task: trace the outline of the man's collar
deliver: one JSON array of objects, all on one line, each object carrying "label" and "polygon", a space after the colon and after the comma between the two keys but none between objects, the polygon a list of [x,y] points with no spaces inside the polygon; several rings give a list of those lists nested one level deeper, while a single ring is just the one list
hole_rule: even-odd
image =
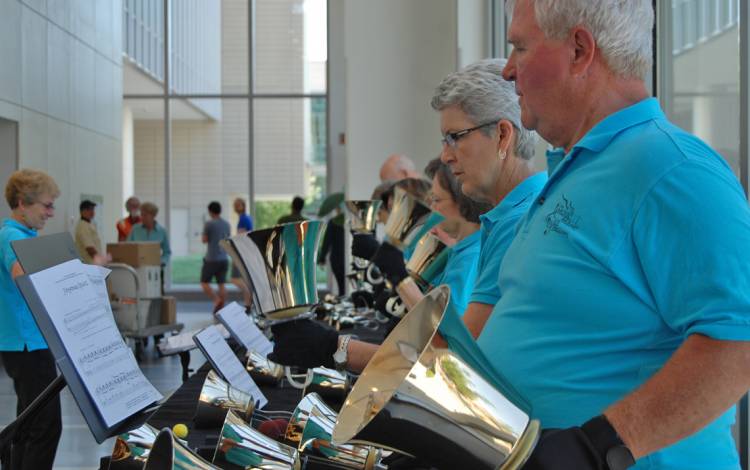
[{"label": "man's collar", "polygon": [[573,148],[584,148],[594,152],[600,152],[609,145],[616,135],[626,129],[650,120],[664,118],[664,114],[661,109],[658,100],[654,98],[646,98],[646,99],[611,114],[595,125],[580,141],[575,144]]}]

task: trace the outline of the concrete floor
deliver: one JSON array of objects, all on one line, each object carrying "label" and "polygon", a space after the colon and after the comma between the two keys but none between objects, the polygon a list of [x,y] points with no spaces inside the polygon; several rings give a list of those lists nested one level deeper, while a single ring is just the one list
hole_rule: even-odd
[{"label": "concrete floor", "polygon": [[[90,432],[69,390],[65,388],[61,395],[63,431],[56,458],[54,468],[60,470],[98,469],[100,457],[111,454],[113,446],[113,438],[101,444],[97,444]],[[144,358],[140,365],[144,373],[156,388],[166,397],[181,385],[181,368],[178,356],[158,358],[152,341],[144,354]],[[195,329],[210,323],[212,306],[209,302],[199,301],[177,301],[177,321],[185,324],[185,329]],[[15,418],[16,399],[11,380],[0,367],[0,426],[4,427]],[[191,352],[191,367],[195,369],[206,361],[198,350]]]}]

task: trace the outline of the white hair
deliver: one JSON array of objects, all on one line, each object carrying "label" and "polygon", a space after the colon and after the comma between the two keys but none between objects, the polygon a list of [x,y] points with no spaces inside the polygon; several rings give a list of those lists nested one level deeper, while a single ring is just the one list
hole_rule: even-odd
[{"label": "white hair", "polygon": [[[540,28],[547,38],[562,39],[569,33],[572,28],[579,25],[591,32],[602,55],[609,67],[615,75],[626,78],[644,78],[652,66],[652,30],[654,22],[654,12],[651,0],[529,0],[534,3],[535,17]],[[506,0],[506,10],[508,17],[512,16],[516,0]]]},{"label": "white hair", "polygon": [[[501,120],[508,120],[514,127],[517,135],[515,152],[519,158],[530,160],[535,154],[536,133],[523,127],[521,120],[521,111],[513,83],[505,80],[502,76],[502,71],[507,63],[507,59],[486,59],[471,64],[459,71],[452,73],[443,79],[436,89],[430,105],[437,112],[451,106],[458,106],[476,126]],[[494,128],[481,128],[486,135],[492,135]]]}]

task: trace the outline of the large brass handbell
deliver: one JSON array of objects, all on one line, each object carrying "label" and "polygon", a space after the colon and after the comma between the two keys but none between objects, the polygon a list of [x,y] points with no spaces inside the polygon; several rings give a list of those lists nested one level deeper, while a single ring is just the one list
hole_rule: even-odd
[{"label": "large brass handbell", "polygon": [[529,409],[509,384],[498,382],[496,388],[452,351],[432,346],[432,340],[449,301],[448,286],[440,286],[426,295],[397,325],[370,361],[354,386],[338,416],[332,442],[337,445],[343,443],[362,443],[395,450],[424,459],[436,467],[448,469],[462,468],[515,470],[521,467],[533,449],[539,434],[539,422],[529,418]]},{"label": "large brass handbell", "polygon": [[301,466],[298,450],[270,438],[253,428],[233,412],[229,411],[221,431],[218,445],[212,462],[225,470],[246,469],[279,470],[299,470]]},{"label": "large brass handbell", "polygon": [[442,273],[450,255],[450,249],[441,241],[431,233],[427,233],[418,240],[415,249],[406,265],[406,270],[415,280],[422,290],[428,290],[433,280]]},{"label": "large brass handbell", "polygon": [[335,412],[324,405],[314,405],[311,410],[302,434],[299,450],[304,453],[323,457],[328,461],[336,464],[343,468],[355,470],[372,470],[380,457],[380,451],[370,446],[345,444],[335,445],[330,442],[337,416]]},{"label": "large brass handbell", "polygon": [[144,424],[133,430],[120,434],[116,438],[109,465],[109,470],[141,470],[144,466],[158,434],[159,430],[147,424]]},{"label": "large brass handbell", "polygon": [[278,384],[284,376],[284,370],[282,366],[271,361],[254,350],[250,350],[247,356],[246,369],[250,375],[257,384],[272,385]]},{"label": "large brass handbell", "polygon": [[378,220],[378,212],[382,203],[382,200],[348,200],[344,202],[347,210],[347,218],[349,227],[353,232],[360,233],[374,233]]},{"label": "large brass handbell", "polygon": [[157,436],[145,465],[144,470],[200,470],[219,469],[196,454],[188,448],[178,439],[173,434],[168,428],[164,428]]},{"label": "large brass handbell", "polygon": [[218,376],[212,369],[206,377],[199,396],[194,422],[197,428],[218,428],[224,422],[227,411],[232,410],[244,419],[249,421],[252,417],[255,405],[252,395],[232,386]]},{"label": "large brass handbell", "polygon": [[316,279],[316,265],[318,245],[326,223],[318,221],[303,221],[279,225],[271,228],[253,231],[222,241],[222,246],[232,258],[233,264],[237,266],[245,282],[254,292],[253,301],[257,310],[270,319],[290,318],[309,311],[318,301]]},{"label": "large brass handbell", "polygon": [[392,206],[385,228],[385,233],[389,243],[402,250],[412,244],[421,235],[421,231],[428,219],[431,213],[430,208],[412,196],[401,188],[395,187]]},{"label": "large brass handbell", "polygon": [[301,395],[305,396],[310,393],[316,393],[334,405],[338,406],[344,402],[350,389],[350,384],[348,376],[344,373],[323,367],[318,367],[308,370],[307,374],[306,385]]}]

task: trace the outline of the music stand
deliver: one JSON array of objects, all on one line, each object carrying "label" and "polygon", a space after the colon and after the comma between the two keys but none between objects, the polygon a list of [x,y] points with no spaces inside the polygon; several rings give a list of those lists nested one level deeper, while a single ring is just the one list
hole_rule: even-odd
[{"label": "music stand", "polygon": [[9,450],[12,461],[13,446],[24,437],[24,428],[38,413],[48,400],[58,394],[67,384],[97,444],[109,438],[135,428],[143,424],[155,410],[154,403],[110,427],[106,425],[69,358],[62,342],[28,275],[79,257],[72,239],[68,232],[53,235],[13,241],[11,245],[16,254],[18,261],[26,274],[17,278],[16,283],[30,310],[55,359],[57,366],[61,373],[14,421],[0,432],[0,449],[4,455]]}]

